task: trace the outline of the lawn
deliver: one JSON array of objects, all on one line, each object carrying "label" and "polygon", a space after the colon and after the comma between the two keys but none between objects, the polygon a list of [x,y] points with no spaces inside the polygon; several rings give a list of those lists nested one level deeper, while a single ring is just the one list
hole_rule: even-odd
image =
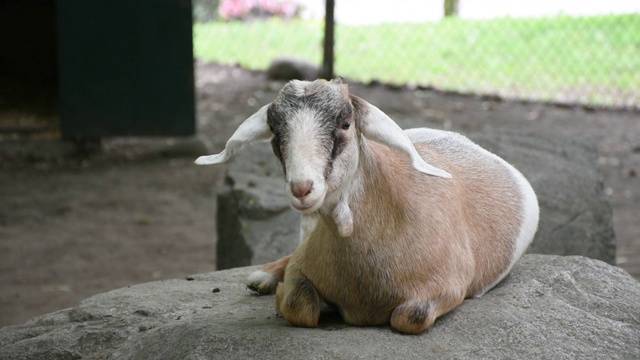
[{"label": "lawn", "polygon": [[[407,24],[386,24],[362,26],[336,26],[336,74],[360,81],[376,79],[386,82],[431,85],[441,89],[468,92],[492,93],[511,97],[588,103],[593,105],[640,106],[640,14],[630,15],[587,17],[578,18],[564,16],[536,19],[520,19],[472,20],[450,19],[435,23]],[[322,56],[323,22],[270,20],[247,23],[238,22],[198,24],[194,25],[194,43],[196,58],[224,63],[236,63],[252,69],[265,69],[273,58],[279,55],[295,55],[319,63]]]}]

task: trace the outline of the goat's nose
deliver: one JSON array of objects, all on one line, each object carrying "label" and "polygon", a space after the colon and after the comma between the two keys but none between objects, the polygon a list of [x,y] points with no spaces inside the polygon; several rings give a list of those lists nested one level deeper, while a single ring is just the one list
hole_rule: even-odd
[{"label": "goat's nose", "polygon": [[290,186],[292,194],[297,198],[301,200],[311,193],[313,186],[313,181],[309,180],[306,181],[295,182],[291,182]]}]

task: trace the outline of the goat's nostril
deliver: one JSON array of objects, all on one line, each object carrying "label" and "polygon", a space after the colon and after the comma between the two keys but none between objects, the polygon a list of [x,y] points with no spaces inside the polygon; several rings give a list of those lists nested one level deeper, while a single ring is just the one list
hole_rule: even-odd
[{"label": "goat's nostril", "polygon": [[291,186],[291,191],[294,196],[299,199],[303,199],[305,197],[309,194],[310,194],[313,188],[313,181],[309,180],[305,181],[299,182],[292,182],[290,186]]}]

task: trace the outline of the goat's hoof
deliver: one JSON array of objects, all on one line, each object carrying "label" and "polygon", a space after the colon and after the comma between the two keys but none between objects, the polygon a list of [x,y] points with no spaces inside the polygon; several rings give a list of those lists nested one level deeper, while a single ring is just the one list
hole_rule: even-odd
[{"label": "goat's hoof", "polygon": [[252,290],[256,292],[260,295],[266,295],[274,293],[278,282],[276,278],[271,274],[261,270],[259,270],[254,272],[248,277],[247,282],[247,287]]}]

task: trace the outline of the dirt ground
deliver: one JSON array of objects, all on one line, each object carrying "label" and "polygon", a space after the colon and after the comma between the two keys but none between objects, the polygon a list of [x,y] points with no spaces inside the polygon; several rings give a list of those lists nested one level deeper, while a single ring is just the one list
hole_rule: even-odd
[{"label": "dirt ground", "polygon": [[[174,139],[105,139],[96,150],[78,152],[76,147],[24,135],[20,140],[0,141],[0,326],[19,323],[39,315],[68,307],[90,295],[133,284],[160,279],[181,278],[193,273],[212,271],[215,267],[215,188],[221,179],[222,167],[197,167],[191,162],[203,150],[197,147],[168,151]],[[617,260],[619,265],[639,280],[640,273],[640,113],[632,111],[612,111],[518,102],[509,102],[494,98],[442,93],[430,90],[410,89],[378,85],[351,84],[351,91],[381,108],[402,125],[402,119],[424,119],[425,126],[464,131],[490,131],[494,129],[549,130],[568,137],[589,137],[597,141],[600,155],[599,163],[605,182],[605,190],[612,204],[618,245]],[[272,100],[282,84],[267,81],[264,74],[226,66],[197,63],[197,73],[199,133],[209,140],[214,151],[219,151],[238,124],[264,104]]]}]

